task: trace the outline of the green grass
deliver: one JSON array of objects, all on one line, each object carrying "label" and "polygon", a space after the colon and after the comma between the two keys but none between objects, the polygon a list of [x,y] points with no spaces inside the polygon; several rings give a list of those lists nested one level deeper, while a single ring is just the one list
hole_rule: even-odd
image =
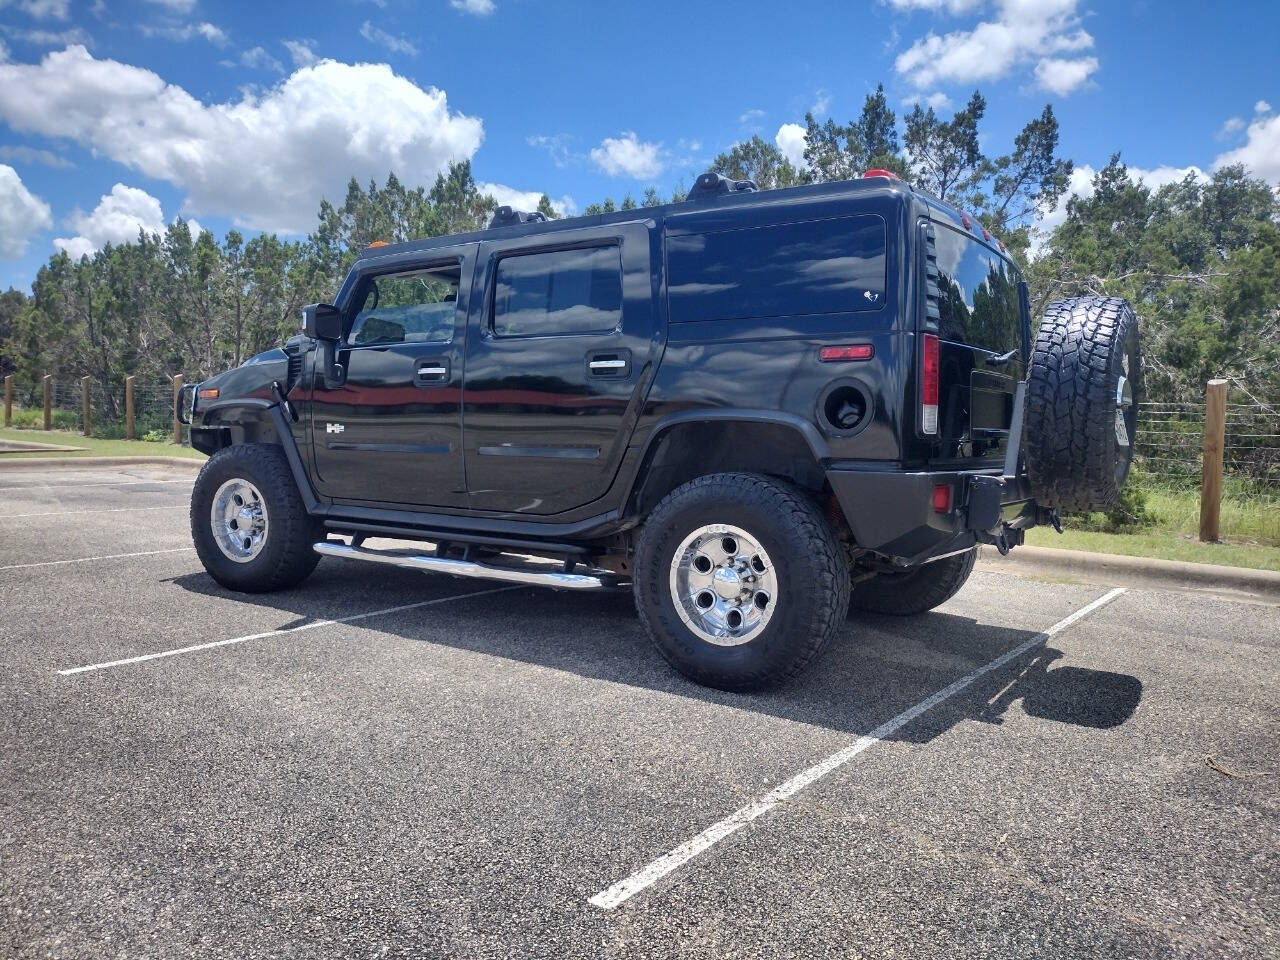
[{"label": "green grass", "polygon": [[1026,541],[1030,545],[1105,553],[1280,571],[1280,546],[1252,543],[1201,543],[1192,535],[1152,531],[1128,534],[1118,534],[1066,529],[1061,537],[1049,527],[1039,527],[1028,531]]},{"label": "green grass", "polygon": [[20,441],[39,442],[82,448],[75,451],[38,451],[0,454],[0,464],[7,460],[40,457],[74,458],[92,456],[175,456],[199,459],[204,459],[205,455],[189,447],[175,445],[169,440],[161,441],[104,439],[95,437],[85,437],[77,431],[55,429],[50,431],[23,429],[0,428],[0,438]]}]

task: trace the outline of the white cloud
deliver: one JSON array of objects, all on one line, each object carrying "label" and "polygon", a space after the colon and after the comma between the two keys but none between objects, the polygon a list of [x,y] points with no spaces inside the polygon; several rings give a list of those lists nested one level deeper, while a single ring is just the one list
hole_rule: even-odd
[{"label": "white cloud", "polygon": [[0,63],[7,62],[9,55],[9,51],[2,38],[0,40]]},{"label": "white cloud", "polygon": [[1232,116],[1223,123],[1216,135],[1217,139],[1222,140],[1227,139],[1245,127],[1245,121],[1241,118],[1237,116]]},{"label": "white cloud", "polygon": [[[76,236],[68,238],[55,238],[53,244],[58,250],[65,251],[74,261],[94,253],[110,243],[116,245],[135,242],[140,232],[155,235],[165,233],[165,222],[159,200],[143,190],[118,183],[113,186],[110,194],[103,195],[94,210],[88,214],[78,211],[69,219],[69,225],[78,232]],[[184,222],[192,241],[197,240],[203,228],[195,219],[185,217]]]},{"label": "white cloud", "polygon": [[402,36],[398,37],[374,25],[367,20],[362,23],[359,31],[362,37],[371,43],[381,46],[394,53],[398,53],[410,56],[417,56],[418,50],[414,44]]},{"label": "white cloud", "polygon": [[824,116],[828,111],[831,101],[831,94],[823,88],[816,92],[814,102],[809,111],[816,117]]},{"label": "white cloud", "polygon": [[69,0],[16,0],[0,0],[0,9],[10,6],[14,6],[35,19],[43,19],[50,18],[64,21],[68,19],[69,7]]},{"label": "white cloud", "polygon": [[574,139],[571,134],[556,134],[554,135],[531,135],[526,138],[526,142],[532,147],[546,150],[555,166],[562,168],[568,165],[570,161],[580,159],[580,155],[575,155],[571,149],[571,145]]},{"label": "white cloud", "polygon": [[952,100],[947,94],[941,91],[937,91],[926,96],[917,94],[906,97],[903,101],[904,106],[910,106],[919,103],[935,110],[943,110],[952,107]]},{"label": "white cloud", "polygon": [[48,204],[27,189],[14,168],[0,163],[0,259],[17,259],[25,255],[31,238],[41,230],[49,228],[52,224],[51,210]]},{"label": "white cloud", "polygon": [[1262,114],[1271,113],[1272,108],[1269,102],[1263,99],[1261,99],[1256,102],[1254,107],[1255,113]]},{"label": "white cloud", "polygon": [[[500,184],[494,183],[478,182],[477,189],[483,194],[487,194],[493,197],[499,205],[506,205],[518,210],[531,211],[537,210],[543,191],[522,191]],[[577,210],[576,204],[570,196],[566,195],[558,199],[551,199],[551,207],[562,216],[572,216]]]},{"label": "white cloud", "polygon": [[240,57],[241,65],[253,69],[266,69],[282,73],[284,69],[280,61],[267,53],[263,47],[258,46],[243,52]]},{"label": "white cloud", "polygon": [[473,157],[484,136],[480,119],[449,111],[445,92],[421,87],[394,73],[387,64],[343,64],[327,60],[297,71],[263,94],[247,94],[236,103],[205,104],[150,71],[115,61],[95,59],[81,46],[46,55],[39,64],[0,64],[0,118],[16,131],[72,140],[147,176],[173,184],[187,191],[184,209],[193,214],[220,214],[247,228],[303,234],[312,226],[320,198],[341,199],[351,175],[362,181],[383,177],[393,169],[409,184],[431,182],[450,162]]},{"label": "white cloud", "polygon": [[[919,90],[943,83],[967,83],[995,79],[1006,75],[1015,67],[1034,61],[1040,66],[1056,54],[1081,51],[1092,47],[1094,38],[1082,28],[1076,10],[1078,0],[997,0],[997,19],[980,22],[972,30],[951,32],[941,36],[931,32],[896,57],[895,70]],[[1048,80],[1063,80],[1066,68],[1051,64],[1042,70]],[[1083,61],[1070,70],[1079,73],[1083,68]],[[1096,67],[1096,60],[1085,76]]]},{"label": "white cloud", "polygon": [[[92,45],[92,40],[86,31],[79,27],[72,27],[64,30],[24,29],[4,25],[2,28],[7,34],[20,42],[41,47],[65,46],[71,44]],[[7,58],[7,50],[3,50],[4,56],[0,56],[0,63]]]},{"label": "white cloud", "polygon": [[288,52],[295,67],[305,67],[313,65],[318,58],[313,49],[315,41],[307,39],[298,39],[296,40],[285,40],[281,41]]},{"label": "white cloud", "polygon": [[947,12],[953,14],[963,13],[982,5],[986,0],[885,0],[889,5],[898,10],[927,10],[935,12]]},{"label": "white cloud", "polygon": [[796,123],[786,123],[780,126],[775,136],[775,143],[778,148],[789,161],[800,170],[806,167],[804,152],[806,148],[806,128]]},{"label": "white cloud", "polygon": [[479,16],[485,16],[493,13],[495,6],[493,0],[450,0],[450,4],[455,9],[467,13]]},{"label": "white cloud", "polygon": [[186,14],[191,12],[196,7],[196,0],[147,0],[147,2],[164,7],[175,12]]},{"label": "white cloud", "polygon": [[71,161],[46,149],[38,149],[23,145],[0,145],[0,159],[9,160],[30,164],[39,164],[52,168],[66,169],[75,166]]},{"label": "white cloud", "polygon": [[1041,59],[1036,65],[1034,73],[1038,86],[1042,89],[1063,97],[1068,95],[1087,81],[1091,74],[1098,70],[1099,62],[1097,58],[1092,56],[1076,59],[1050,58]]},{"label": "white cloud", "polygon": [[1230,164],[1242,164],[1254,175],[1260,177],[1273,185],[1280,185],[1280,115],[1272,114],[1268,111],[1259,111],[1254,121],[1248,125],[1246,142],[1243,146],[1220,155],[1213,162],[1214,171]]},{"label": "white cloud", "polygon": [[753,108],[744,111],[739,118],[740,125],[749,125],[754,124],[765,116],[765,111],[760,109]]},{"label": "white cloud", "polygon": [[164,25],[142,24],[139,29],[145,36],[169,40],[175,42],[185,42],[199,36],[216,46],[223,47],[230,41],[227,33],[219,27],[209,22],[196,22],[178,25]]},{"label": "white cloud", "polygon": [[69,224],[78,234],[74,237],[53,239],[54,248],[65,251],[74,259],[90,254],[108,244],[120,244],[135,241],[140,231],[153,235],[164,231],[164,221],[160,200],[143,190],[116,183],[109,194],[103,195],[94,210],[89,215],[79,211],[70,218]]},{"label": "white cloud", "polygon": [[602,171],[611,176],[626,175],[638,180],[647,180],[658,176],[665,168],[661,144],[639,141],[635,132],[625,131],[617,138],[605,138],[600,146],[590,150],[590,157]]}]

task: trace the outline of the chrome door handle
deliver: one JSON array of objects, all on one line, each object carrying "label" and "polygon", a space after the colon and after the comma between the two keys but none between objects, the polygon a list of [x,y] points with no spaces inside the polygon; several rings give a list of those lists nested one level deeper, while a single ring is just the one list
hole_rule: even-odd
[{"label": "chrome door handle", "polygon": [[624,369],[627,365],[627,361],[620,359],[611,359],[607,360],[596,360],[590,361],[589,366],[591,370],[597,370],[602,371],[609,370]]},{"label": "chrome door handle", "polygon": [[419,368],[417,372],[419,376],[424,377],[431,376],[440,377],[447,374],[447,368],[442,366],[425,366]]}]

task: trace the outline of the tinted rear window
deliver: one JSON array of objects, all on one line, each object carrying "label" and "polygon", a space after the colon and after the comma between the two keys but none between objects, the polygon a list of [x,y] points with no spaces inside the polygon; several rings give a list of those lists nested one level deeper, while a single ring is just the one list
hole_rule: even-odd
[{"label": "tinted rear window", "polygon": [[882,217],[863,215],[670,237],[667,241],[669,314],[672,322],[875,311],[884,307],[886,292],[886,227]]},{"label": "tinted rear window", "polygon": [[939,271],[939,303],[940,317],[939,336],[943,339],[1001,353],[1021,347],[1022,334],[1017,271],[1005,260],[980,243],[951,228],[938,224],[935,228],[937,263]]}]

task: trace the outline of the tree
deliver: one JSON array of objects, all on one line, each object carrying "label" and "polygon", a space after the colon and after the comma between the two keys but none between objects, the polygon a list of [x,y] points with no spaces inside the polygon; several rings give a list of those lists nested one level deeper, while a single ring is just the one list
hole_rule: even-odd
[{"label": "tree", "polygon": [[978,125],[985,114],[986,100],[975,90],[964,108],[954,114],[950,121],[942,121],[931,107],[923,110],[918,102],[905,120],[905,146],[915,183],[942,201],[960,202],[977,187],[987,172],[986,163],[979,146]]},{"label": "tree", "polygon": [[709,170],[734,179],[752,179],[764,190],[792,186],[803,182],[801,175],[777,147],[765,141],[756,134],[748,140],[735,144],[729,151],[719,154],[711,163]]}]

